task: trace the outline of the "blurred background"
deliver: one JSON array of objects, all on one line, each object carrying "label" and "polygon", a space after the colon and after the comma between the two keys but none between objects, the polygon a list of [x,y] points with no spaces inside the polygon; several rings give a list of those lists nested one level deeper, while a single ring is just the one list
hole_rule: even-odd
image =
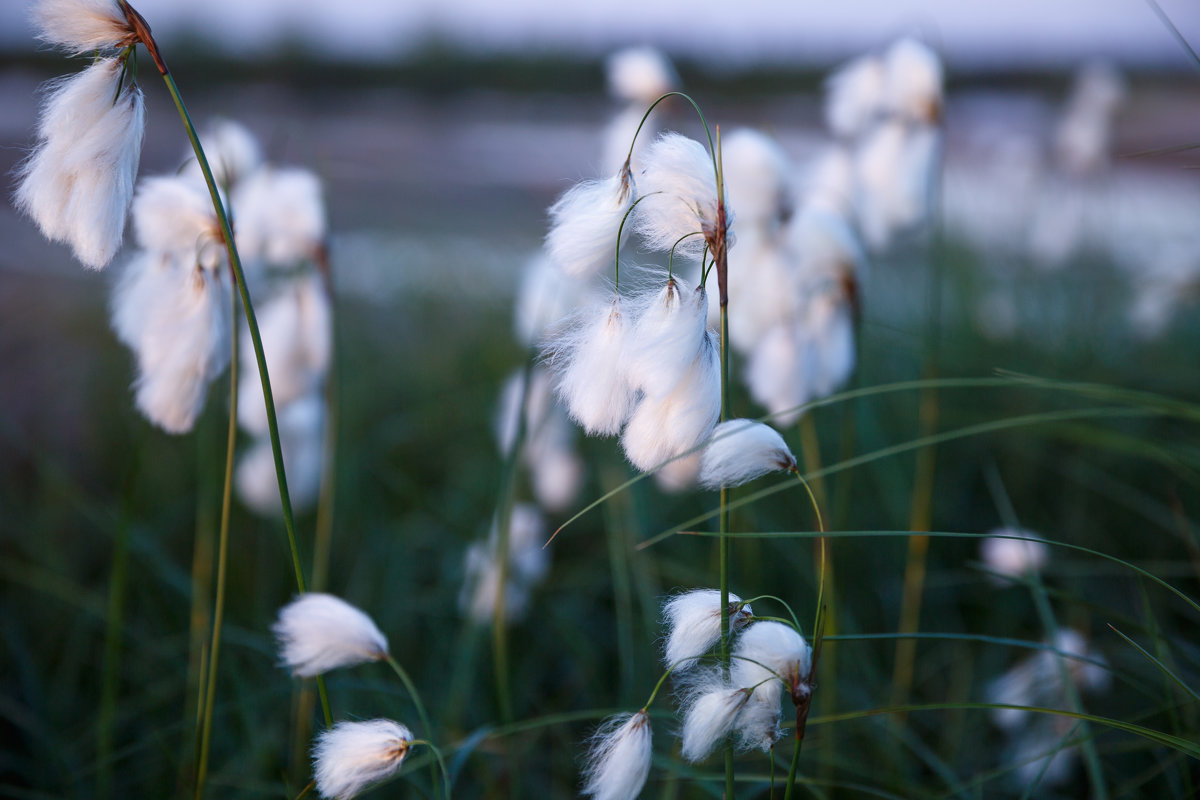
[{"label": "blurred background", "polygon": [[[830,142],[822,114],[822,82],[842,63],[907,35],[923,40],[942,56],[946,83],[940,210],[927,228],[872,258],[862,291],[857,387],[919,378],[935,353],[940,377],[991,377],[997,369],[1153,391],[1196,402],[1200,250],[1200,65],[1151,5],[1140,0],[980,3],[943,0],[802,4],[785,0],[567,3],[433,0],[355,2],[145,0],[140,4],[197,122],[235,119],[258,138],[269,161],[311,168],[323,181],[336,297],[336,374],[340,393],[334,543],[327,587],[371,612],[456,742],[498,718],[487,632],[458,611],[465,548],[486,535],[501,498],[503,461],[491,430],[502,382],[527,356],[511,327],[519,277],[546,235],[546,208],[575,181],[601,173],[604,129],[621,104],[606,94],[604,57],[626,45],[655,45],[674,62],[682,86],[724,130],[752,125],[774,136],[802,173]],[[195,596],[198,533],[218,511],[225,408],[219,380],[193,436],[168,437],[132,409],[133,360],[109,330],[108,301],[124,256],[103,272],[88,272],[5,202],[0,222],[0,742],[0,797],[167,796],[187,771],[196,678],[188,666],[206,610]],[[981,533],[1010,522],[1129,559],[1197,594],[1197,543],[1190,517],[1198,472],[1193,430],[1154,416],[1099,424],[1079,421],[949,444],[938,451],[933,529]],[[656,680],[657,599],[672,589],[712,582],[712,549],[685,536],[644,552],[630,546],[709,509],[711,497],[665,494],[645,481],[563,533],[528,619],[511,627],[516,718],[639,705]],[[307,780],[290,682],[276,666],[267,626],[292,589],[280,522],[238,506],[212,786],[220,795],[294,797]],[[870,757],[879,790],[909,797],[1024,791],[1006,782],[999,735],[985,716],[910,718],[908,727],[816,726],[812,753],[829,796],[855,795],[845,784]],[[1049,568],[1062,618],[1098,636],[1108,620],[1170,640],[1182,675],[1197,676],[1196,617],[1110,565],[1074,555]],[[464,796],[569,796],[577,787],[578,745],[600,716],[582,716],[517,737],[475,741],[462,757]],[[998,590],[983,578],[974,543],[934,543],[922,628],[1041,640],[1045,624],[1020,586]],[[8,176],[33,142],[40,84],[78,66],[35,42],[25,2],[0,3],[0,171]],[[899,538],[878,545],[844,542],[841,634],[894,632],[906,546]],[[920,434],[915,391],[816,412],[824,464],[913,440]],[[912,455],[858,467],[830,480],[841,530],[906,530],[913,487]],[[1080,68],[1091,63],[1118,77],[1119,95],[1101,160],[1079,171],[1060,161],[1054,145]],[[913,692],[919,698],[979,699],[982,684],[1020,657],[999,644],[944,642],[923,645]],[[1110,780],[1133,797],[1188,796],[1197,778],[1194,764],[1115,737],[1098,739]],[[785,557],[755,542],[735,568],[746,593],[783,593],[807,614],[814,589],[809,545],[792,543]],[[845,642],[837,698],[815,714],[884,704],[895,642]],[[941,429],[1079,406],[1031,391],[977,390],[942,394]],[[166,90],[143,58],[148,123],[140,175],[174,172],[188,147]],[[336,709],[349,716],[409,713],[401,690],[382,668],[331,679]],[[1103,713],[1188,735],[1197,729],[1156,682],[1155,697],[1106,697]],[[584,441],[589,474],[578,508],[632,475],[612,440]],[[744,531],[811,528],[803,503],[790,495],[743,511]],[[648,796],[720,796],[663,749]],[[1193,47],[1200,47],[1200,9],[1193,0],[1162,0],[1161,11]],[[1106,655],[1118,673],[1146,666],[1110,635]],[[673,105],[661,126],[701,136],[691,111]],[[1050,796],[1088,796],[1079,766]],[[738,415],[764,413],[736,389]],[[299,518],[303,542],[316,523],[311,510]]]}]

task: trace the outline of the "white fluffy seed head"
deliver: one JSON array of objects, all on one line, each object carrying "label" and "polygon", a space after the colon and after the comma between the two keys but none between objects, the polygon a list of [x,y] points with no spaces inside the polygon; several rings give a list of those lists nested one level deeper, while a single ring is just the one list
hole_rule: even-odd
[{"label": "white fluffy seed head", "polygon": [[677,278],[672,278],[658,292],[641,296],[634,301],[636,319],[623,361],[630,385],[651,397],[660,398],[672,393],[695,362],[705,344],[708,306],[707,294],[703,286],[693,289]]},{"label": "white fluffy seed head", "polygon": [[[793,288],[799,258],[787,237],[759,231],[739,237],[738,246],[729,253],[729,274],[737,278],[729,281],[728,327],[730,344],[742,354],[750,353],[770,328],[794,318],[798,312],[801,300]],[[719,324],[720,303],[710,303],[710,323]]]},{"label": "white fluffy seed head", "polygon": [[[766,752],[782,737],[783,733],[780,726],[782,684],[776,680],[770,680],[755,687],[748,700],[739,713],[734,726],[739,738],[739,746],[745,750],[756,749]],[[745,675],[740,673],[735,663],[731,668],[731,680],[733,684],[747,690],[752,683],[745,685]]]},{"label": "white fluffy seed head", "polygon": [[550,325],[569,316],[573,310],[587,304],[591,289],[590,283],[568,275],[558,268],[542,250],[538,255],[528,262],[523,273],[514,306],[514,328],[518,342],[530,347],[534,346],[543,336]]},{"label": "white fluffy seed head", "polygon": [[794,204],[793,167],[787,155],[774,139],[761,132],[750,129],[739,129],[722,138],[722,162],[725,184],[731,206],[738,211],[739,231],[751,227],[767,232],[775,230],[791,215]]},{"label": "white fluffy seed head", "polygon": [[120,246],[137,170],[144,127],[144,104],[141,89],[133,85],[118,91],[122,65],[116,57],[99,60],[76,75],[50,83],[39,119],[36,149],[17,167],[18,186],[14,197],[16,205],[36,222],[47,239],[68,243],[83,265],[97,269],[106,266]]},{"label": "white fluffy seed head", "polygon": [[651,471],[668,460],[692,450],[706,440],[719,419],[721,398],[719,348],[715,332],[706,332],[702,346],[695,360],[671,393],[661,397],[646,395],[639,401],[623,431],[621,441],[626,458],[638,469],[645,472]]},{"label": "white fluffy seed head", "polygon": [[896,234],[908,231],[924,223],[928,217],[936,189],[936,179],[941,157],[941,137],[937,128],[921,125],[913,126],[899,120],[889,120],[874,129],[859,148],[856,159],[856,207],[864,237],[874,251],[887,249]]},{"label": "white fluffy seed head", "polygon": [[700,485],[710,489],[737,486],[773,471],[780,470],[792,471],[796,469],[796,460],[781,435],[768,425],[750,420],[736,419],[719,424],[714,430],[710,443],[703,452],[701,462]]},{"label": "white fluffy seed head", "polygon": [[674,246],[677,254],[698,258],[703,251],[706,236],[717,234],[718,199],[713,159],[706,148],[699,143],[681,134],[670,132],[664,134],[649,147],[644,155],[642,172],[637,177],[639,192],[643,198],[633,215],[636,228],[652,249],[668,251]]},{"label": "white fluffy seed head", "polygon": [[136,34],[116,0],[39,0],[32,9],[32,19],[38,30],[38,39],[60,47],[72,54],[80,55],[110,48],[122,48],[136,41]]},{"label": "white fluffy seed head", "polygon": [[751,397],[770,412],[774,421],[781,426],[790,425],[801,416],[801,408],[812,396],[803,366],[808,348],[796,323],[786,323],[773,326],[767,331],[751,352],[747,361],[744,375]]},{"label": "white fluffy seed head", "polygon": [[410,748],[414,737],[408,727],[387,719],[377,719],[361,722],[341,722],[320,734],[313,748],[314,776],[318,793],[323,797],[332,800],[350,800],[372,784],[393,775],[401,766]]},{"label": "white fluffy seed head", "polygon": [[334,595],[310,592],[301,595],[281,609],[272,629],[279,645],[281,662],[297,677],[311,677],[334,669],[382,659],[387,655],[387,639],[367,614]]},{"label": "white fluffy seed head", "polygon": [[239,183],[232,197],[238,246],[244,259],[260,259],[269,265],[286,267],[313,258],[323,244],[326,234],[326,217],[320,181],[312,172],[297,168],[268,168],[259,169]]},{"label": "white fluffy seed head", "polygon": [[[985,564],[998,575],[995,580],[1000,583],[1005,582],[1002,576],[1016,578],[1042,570],[1049,558],[1049,547],[1040,541],[1040,537],[1031,531],[1006,529],[993,530],[990,538],[984,539],[980,546],[980,555]],[[1007,538],[999,538],[998,535],[1012,535],[1025,537],[1036,541]]]},{"label": "white fluffy seed head", "polygon": [[[536,505],[522,503],[514,505],[510,518],[506,572],[507,579],[504,588],[504,618],[510,621],[523,618],[532,587],[544,577],[549,568],[549,551],[544,548],[547,539],[545,518]],[[493,619],[499,597],[502,561],[498,526],[494,523],[486,542],[476,542],[469,547],[464,558],[464,582],[459,597],[459,608],[478,624],[485,624]]]},{"label": "white fluffy seed head", "polygon": [[222,260],[225,254],[219,226],[207,188],[198,174],[185,173],[178,175],[166,175],[144,178],[138,185],[132,206],[133,227],[139,246],[148,251],[177,253],[208,269],[215,269]]},{"label": "white fluffy seed head", "polygon": [[652,732],[648,714],[643,710],[633,714],[620,714],[606,720],[592,737],[584,773],[584,786],[582,793],[596,800],[634,800],[642,790],[649,772],[652,755]]},{"label": "white fluffy seed head", "polygon": [[[278,409],[278,424],[280,443],[291,504],[295,511],[311,509],[319,498],[323,460],[324,400],[320,392],[314,391],[308,395],[295,399]],[[235,473],[235,485],[240,501],[262,517],[277,518],[282,512],[273,452],[270,441],[264,432],[239,459]]]},{"label": "white fluffy seed head", "polygon": [[826,124],[836,137],[851,138],[861,135],[884,113],[887,84],[885,64],[882,58],[873,54],[856,58],[839,68],[825,82],[826,97],[824,109]]},{"label": "white fluffy seed head", "polygon": [[543,352],[543,360],[556,379],[556,391],[573,419],[581,425],[587,433],[597,435],[613,435],[619,432],[631,412],[635,395],[627,377],[624,362],[625,352],[632,325],[620,299],[615,297],[611,302],[584,309],[559,325],[549,336]]},{"label": "white fluffy seed head", "polygon": [[794,699],[807,692],[804,681],[808,676],[811,665],[811,650],[802,636],[791,627],[783,623],[766,620],[752,623],[743,630],[736,641],[733,653],[738,664],[736,673],[731,669],[731,676],[740,687],[746,688],[773,677],[783,682],[783,687]]},{"label": "white fluffy seed head", "polygon": [[928,46],[912,38],[907,37],[896,41],[888,49],[884,55],[886,74],[886,101],[890,111],[908,120],[924,124],[937,124],[941,118],[943,76],[941,62],[937,54]]},{"label": "white fluffy seed head", "polygon": [[614,269],[619,234],[622,245],[632,226],[622,224],[627,212],[636,198],[632,175],[623,167],[617,174],[602,180],[580,182],[565,193],[549,208],[551,226],[546,238],[546,250],[551,260],[567,274],[577,277],[587,277]]},{"label": "white fluffy seed head", "polygon": [[684,704],[681,736],[683,757],[690,762],[695,763],[705,759],[732,730],[736,719],[747,703],[751,694],[739,688],[732,688],[721,683],[719,679],[713,678],[693,688]]},{"label": "white fluffy seed head", "polygon": [[[201,137],[203,148],[214,178],[218,186],[227,192],[260,167],[263,159],[261,149],[257,141],[247,128],[233,120],[220,119],[211,123]],[[202,176],[199,165],[190,150],[185,157],[184,172]]]},{"label": "white fluffy seed head", "polygon": [[609,93],[618,100],[646,105],[679,86],[679,78],[671,62],[661,51],[649,46],[637,46],[623,49],[612,54],[606,59],[606,74]]},{"label": "white fluffy seed head", "polygon": [[[664,664],[678,672],[691,670],[699,663],[698,658],[711,650],[720,637],[721,617],[720,594],[719,590],[697,589],[672,596],[663,606],[663,617],[668,629],[667,639],[664,648]],[[737,594],[729,593],[730,629],[735,632],[745,626],[752,616],[752,608],[747,604],[743,604]]]}]

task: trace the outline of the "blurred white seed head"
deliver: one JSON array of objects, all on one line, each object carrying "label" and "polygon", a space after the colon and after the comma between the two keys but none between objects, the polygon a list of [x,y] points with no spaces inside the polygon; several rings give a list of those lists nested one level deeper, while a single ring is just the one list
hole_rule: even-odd
[{"label": "blurred white seed head", "polygon": [[751,129],[739,129],[722,138],[722,163],[727,194],[731,206],[738,211],[739,231],[752,227],[768,233],[782,225],[791,215],[794,206],[793,167],[787,155],[774,139],[761,132]]},{"label": "blurred white seed head", "polygon": [[808,676],[811,665],[811,650],[802,636],[791,627],[782,623],[768,620],[755,622],[747,626],[736,640],[733,654],[737,663],[736,678],[738,683],[743,689],[773,677],[783,682],[783,687],[793,699],[797,700],[809,691],[805,680]]},{"label": "blurred white seed head", "polygon": [[1101,172],[1110,164],[1114,118],[1124,99],[1127,91],[1124,80],[1113,65],[1103,62],[1085,64],[1077,73],[1071,95],[1054,133],[1053,151],[1057,164],[1068,174],[1084,176]]},{"label": "blurred white seed head", "polygon": [[808,345],[796,323],[783,323],[770,328],[751,352],[746,364],[744,377],[751,396],[771,413],[775,422],[782,426],[790,425],[801,416],[801,406],[812,398],[811,387],[802,363],[808,356]]},{"label": "blurred white seed head", "polygon": [[677,278],[671,278],[658,292],[641,296],[634,301],[636,319],[623,361],[630,386],[652,397],[662,397],[674,391],[695,362],[705,345],[708,307],[707,293],[703,287],[693,289]]},{"label": "blurred white seed head", "polygon": [[825,82],[826,95],[824,113],[827,126],[836,137],[851,138],[861,135],[873,125],[886,108],[887,75],[883,58],[872,54],[859,57],[838,68]]},{"label": "blurred white seed head", "polygon": [[[644,155],[642,172],[637,177],[640,196],[644,196],[633,215],[637,230],[651,248],[668,252],[681,237],[689,236],[676,246],[675,253],[698,258],[703,250],[706,237],[718,233],[718,199],[713,159],[706,148],[693,139],[668,131],[649,147]],[[694,233],[705,235],[687,236]]]},{"label": "blurred white seed head", "polygon": [[898,120],[889,120],[875,128],[858,149],[856,160],[856,206],[862,231],[867,244],[875,251],[886,249],[897,234],[909,231],[923,224],[928,218],[937,188],[935,179],[940,166],[941,150],[941,135],[937,128],[920,125],[914,126]]},{"label": "blurred white seed head", "polygon": [[745,419],[728,420],[716,426],[709,444],[704,450],[701,460],[700,485],[710,489],[737,486],[773,471],[782,470],[791,471],[796,469],[796,460],[782,437],[776,430],[765,424]]},{"label": "blurred white seed head", "polygon": [[[227,191],[238,184],[245,178],[259,169],[263,160],[261,149],[257,141],[247,128],[232,120],[220,119],[212,122],[201,136],[201,142],[214,178],[218,186]],[[185,156],[184,172],[199,175],[203,174],[191,150]]]},{"label": "blurred white seed head", "polygon": [[700,452],[694,452],[685,456],[676,458],[663,464],[654,474],[656,485],[665,492],[680,492],[694,488],[700,471]]},{"label": "blurred white seed head", "polygon": [[854,214],[855,194],[855,159],[852,148],[836,143],[822,152],[807,166],[802,182],[805,205],[815,205],[836,212],[848,219]]},{"label": "blurred white seed head", "polygon": [[612,435],[618,433],[632,410],[634,395],[624,368],[624,356],[632,325],[619,297],[608,303],[584,309],[562,323],[549,336],[543,352],[543,361],[556,378],[556,390],[572,418],[582,426],[587,433],[597,435]]},{"label": "blurred white seed head", "polygon": [[730,688],[713,675],[706,680],[691,688],[684,702],[681,734],[683,758],[693,763],[704,760],[731,731],[737,718],[749,699],[749,693],[739,688]]},{"label": "blurred white seed head", "polygon": [[938,123],[941,118],[943,74],[940,58],[929,46],[913,38],[906,37],[893,42],[884,55],[886,74],[886,101],[891,112],[911,121],[930,125]]},{"label": "blurred white seed head", "polygon": [[207,189],[200,175],[186,173],[178,175],[164,175],[145,178],[139,182],[132,205],[133,226],[139,246],[148,251],[178,254],[181,259],[188,259],[207,269],[215,269],[224,262],[225,252],[221,231]]},{"label": "blurred white seed head", "polygon": [[[737,280],[729,280],[727,317],[730,344],[741,353],[746,354],[753,350],[771,327],[792,320],[799,312],[801,300],[794,288],[798,260],[797,254],[786,236],[778,233],[751,232],[738,238],[738,246],[729,252],[729,271]],[[719,326],[720,306],[713,292],[709,320],[714,327]],[[709,278],[715,283],[715,275]]]},{"label": "blurred white seed head", "polygon": [[647,105],[662,95],[677,88],[679,84],[679,78],[671,62],[661,51],[649,46],[636,46],[623,49],[613,53],[606,59],[606,73],[609,92],[616,100]]},{"label": "blurred white seed head", "polygon": [[14,199],[17,207],[30,216],[49,240],[68,243],[81,263],[98,270],[110,262],[121,243],[140,156],[144,125],[143,92],[135,85],[120,89],[121,64],[118,58],[100,59],[76,75],[51,82],[40,113],[35,149],[16,169],[18,184]]},{"label": "blurred white seed head", "polygon": [[[291,504],[295,511],[311,509],[319,499],[324,453],[324,398],[318,390],[278,407],[278,430]],[[239,458],[235,473],[235,485],[240,501],[262,517],[279,517],[282,512],[273,452],[269,438],[264,430],[250,447]],[[260,386],[257,402],[262,403]]]},{"label": "blurred white seed head", "polygon": [[265,167],[248,176],[238,184],[231,199],[236,219],[236,237],[240,253],[244,259],[259,259],[270,265],[288,267],[314,257],[323,244],[326,234],[326,217],[320,181],[314,174],[304,169]]},{"label": "blurred white seed head", "polygon": [[410,748],[414,737],[407,727],[387,719],[377,719],[361,722],[343,721],[320,733],[313,749],[315,786],[320,796],[332,800],[350,800],[374,783],[389,777],[399,770]]},{"label": "blurred white seed head", "polygon": [[311,677],[334,669],[382,659],[387,655],[387,640],[368,615],[340,598],[329,594],[310,592],[301,595],[281,609],[272,629],[280,649],[281,662],[297,677]]},{"label": "blurred white seed head", "polygon": [[542,250],[538,255],[528,262],[522,275],[514,308],[514,329],[518,342],[527,346],[533,346],[541,339],[549,326],[571,314],[574,309],[587,304],[592,289],[589,283],[569,275],[557,267]]},{"label": "blurred white seed head", "polygon": [[[985,564],[997,574],[995,582],[1006,583],[1002,576],[1017,578],[1041,570],[1049,559],[1049,547],[1040,541],[1031,541],[1007,538],[985,538],[980,545],[980,555]],[[999,535],[1015,535],[1037,540],[1041,538],[1031,531],[1002,528],[992,532],[992,537]]]},{"label": "blurred white seed head", "polygon": [[640,794],[649,773],[652,754],[652,732],[648,714],[643,710],[633,714],[620,714],[606,720],[592,737],[584,773],[584,786],[582,793],[596,800],[632,800]]},{"label": "blurred white seed head", "polygon": [[60,47],[72,54],[80,55],[111,48],[123,48],[137,41],[137,36],[117,0],[39,0],[32,8],[31,18],[38,29],[38,39]]},{"label": "blurred white seed head", "polygon": [[669,394],[660,397],[646,394],[638,403],[627,423],[621,437],[622,448],[629,462],[643,472],[651,471],[669,459],[682,455],[699,446],[710,434],[720,415],[721,391],[719,344],[715,333],[710,331],[705,334],[699,353],[688,370]]},{"label": "blurred white seed head", "polygon": [[580,182],[565,193],[549,208],[551,226],[546,238],[546,250],[551,260],[567,274],[577,277],[588,277],[614,268],[619,234],[622,245],[633,225],[622,226],[623,219],[637,196],[631,173],[623,167],[617,174],[602,180]]},{"label": "blurred white seed head", "polygon": [[[663,605],[663,614],[668,630],[664,651],[664,664],[678,672],[691,670],[699,663],[698,658],[711,650],[720,638],[721,617],[720,590],[698,589],[674,595]],[[743,604],[737,594],[729,593],[730,631],[736,632],[746,625],[754,612],[748,604]]]},{"label": "blurred white seed head", "polygon": [[507,579],[501,587],[502,559],[498,526],[494,523],[486,542],[476,542],[469,547],[464,556],[464,583],[459,596],[459,608],[476,623],[485,624],[492,621],[502,590],[504,594],[504,618],[509,621],[520,619],[525,613],[531,588],[544,577],[549,568],[549,551],[543,547],[547,540],[545,519],[540,510],[532,504],[520,503],[514,505],[510,516],[507,561]]},{"label": "blurred white seed head", "polygon": [[[1064,675],[1079,689],[1102,692],[1109,688],[1111,677],[1107,661],[1100,655],[1090,650],[1086,637],[1081,633],[1069,628],[1059,628],[1052,643],[1053,650],[1044,649],[1027,656],[1006,672],[991,681],[985,689],[985,696],[990,703],[1015,706],[1054,707],[1067,702],[1067,694],[1063,679]],[[1021,708],[1004,708],[992,710],[993,723],[1011,733],[1031,722],[1031,713]]]}]

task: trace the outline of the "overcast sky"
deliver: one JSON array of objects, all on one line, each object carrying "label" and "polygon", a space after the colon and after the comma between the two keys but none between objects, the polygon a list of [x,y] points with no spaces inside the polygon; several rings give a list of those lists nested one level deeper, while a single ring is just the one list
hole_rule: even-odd
[{"label": "overcast sky", "polygon": [[[568,0],[308,0],[135,0],[135,5],[164,40],[192,27],[234,49],[270,46],[284,36],[301,37],[321,52],[341,57],[389,58],[406,52],[432,33],[472,50],[547,48],[600,53],[628,43],[655,43],[673,52],[735,64],[765,60],[820,64],[883,44],[900,33],[914,33],[936,45],[957,66],[1072,64],[1086,57],[1105,56],[1119,61],[1187,68],[1187,59],[1145,0],[750,0],[591,0],[585,3]],[[0,39],[7,48],[22,48],[32,35],[26,20],[29,0],[0,0]],[[1158,0],[1192,44],[1200,49],[1200,0]]]}]

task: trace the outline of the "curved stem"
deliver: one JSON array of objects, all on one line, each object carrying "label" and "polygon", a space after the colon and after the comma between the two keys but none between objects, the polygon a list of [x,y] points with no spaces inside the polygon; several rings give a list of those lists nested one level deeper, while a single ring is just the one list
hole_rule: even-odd
[{"label": "curved stem", "polygon": [[195,797],[199,800],[203,795],[210,749],[213,712],[215,704],[217,669],[220,649],[227,573],[229,526],[231,509],[232,481],[236,443],[238,408],[239,319],[237,312],[237,300],[231,295],[231,351],[229,372],[230,376],[230,404],[221,517],[218,542],[216,585],[208,666],[206,670],[207,682],[202,714],[200,748],[195,787]]},{"label": "curved stem", "polygon": [[619,296],[619,263],[620,249],[625,225],[629,217],[638,204],[646,198],[663,192],[651,192],[636,199],[626,211],[619,226],[615,250],[614,281],[614,290]]},{"label": "curved stem", "polygon": [[[673,270],[673,260],[676,248],[686,239],[695,236],[704,236],[703,231],[693,231],[678,238],[670,248],[668,262],[668,279],[672,278]],[[703,285],[703,275],[700,283]]]},{"label": "curved stem", "polygon": [[[411,698],[426,736],[432,737],[434,732],[419,693],[407,672],[389,652],[385,657],[386,661],[403,683]],[[443,763],[442,768],[446,778],[447,797],[449,792],[449,780]],[[440,753],[433,747],[440,763]],[[436,785],[436,773],[433,781]]]},{"label": "curved stem", "polygon": [[[762,594],[743,601],[743,605],[749,605],[762,599],[772,600],[780,604],[788,611],[791,623],[794,627],[796,631],[802,633],[802,629],[799,623],[794,611],[788,603],[778,596],[767,594]],[[766,619],[777,619],[772,617],[766,617],[755,614],[753,618],[757,620]],[[785,622],[788,620],[780,620]]]},{"label": "curved stem", "polygon": [[[626,166],[630,164],[637,138],[650,115],[657,106],[669,97],[676,96],[683,98],[692,106],[698,115],[705,130],[709,145],[710,153],[714,154],[713,137],[704,114],[697,103],[688,94],[678,91],[671,91],[660,96],[652,103],[644,114],[634,134],[626,161]],[[719,172],[716,156],[713,155],[713,161],[714,171]],[[721,183],[718,176],[718,187]],[[722,196],[719,191],[718,196]]]},{"label": "curved stem", "polygon": [[422,745],[429,748],[433,753],[435,757],[437,765],[442,774],[444,785],[444,797],[449,800],[451,793],[451,785],[449,773],[445,763],[443,755],[439,748],[429,740],[417,739],[410,742],[410,746]]}]

